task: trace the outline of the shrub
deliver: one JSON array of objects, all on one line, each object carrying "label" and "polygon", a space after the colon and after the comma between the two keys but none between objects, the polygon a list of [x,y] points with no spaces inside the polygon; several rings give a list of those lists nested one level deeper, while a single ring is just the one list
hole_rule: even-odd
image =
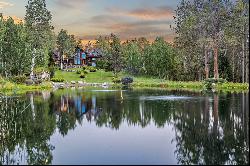
[{"label": "shrub", "polygon": [[82,66],[82,70],[86,70],[86,66]]},{"label": "shrub", "polygon": [[123,85],[127,85],[131,83],[133,83],[133,78],[129,77],[124,77],[124,79],[123,77],[121,81]]},{"label": "shrub", "polygon": [[121,79],[117,77],[113,77],[112,82],[115,83],[121,83]]},{"label": "shrub", "polygon": [[49,69],[43,67],[39,67],[35,69],[34,72],[36,74],[42,74],[44,72],[51,72],[47,70]]},{"label": "shrub", "polygon": [[91,72],[96,72],[97,71],[96,68],[91,66],[92,67],[90,67],[87,69]]},{"label": "shrub", "polygon": [[84,74],[88,74],[88,71],[84,70],[83,71]]},{"label": "shrub", "polygon": [[53,78],[55,74],[55,70],[56,68],[52,66],[50,67],[49,68],[50,77]]},{"label": "shrub", "polygon": [[65,81],[64,78],[52,78],[51,81],[54,82],[64,82]]},{"label": "shrub", "polygon": [[76,73],[77,74],[81,74],[81,70],[77,70]]},{"label": "shrub", "polygon": [[26,77],[25,75],[21,75],[19,76],[15,76],[11,77],[11,81],[18,84],[21,84],[25,83]]},{"label": "shrub", "polygon": [[85,78],[85,74],[83,73],[81,73],[80,78]]}]

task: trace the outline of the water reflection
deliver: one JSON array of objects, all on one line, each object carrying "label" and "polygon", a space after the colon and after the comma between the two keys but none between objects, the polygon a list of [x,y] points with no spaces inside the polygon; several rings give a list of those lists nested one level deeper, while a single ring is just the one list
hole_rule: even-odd
[{"label": "water reflection", "polygon": [[[248,100],[249,94],[203,94],[189,92],[144,90],[144,91],[77,91],[38,92],[28,93],[24,96],[16,97],[9,97],[5,96],[1,98],[0,107],[0,126],[1,130],[0,135],[0,164],[52,164],[54,159],[52,153],[57,149],[50,141],[51,136],[57,132],[64,137],[68,135],[69,131],[73,131],[86,123],[99,127],[109,128],[117,132],[123,124],[127,124],[131,128],[136,127],[144,128],[151,126],[164,129],[167,126],[172,126],[174,130],[169,137],[173,138],[171,142],[163,142],[164,144],[175,144],[175,159],[177,164],[247,164],[249,161],[249,114],[248,110],[249,105]],[[157,96],[170,96],[174,95],[175,100],[161,100],[161,97],[157,99]],[[155,100],[140,100],[142,96],[150,98],[156,96]],[[189,100],[182,100],[184,95]],[[151,137],[155,137],[154,132]]]}]

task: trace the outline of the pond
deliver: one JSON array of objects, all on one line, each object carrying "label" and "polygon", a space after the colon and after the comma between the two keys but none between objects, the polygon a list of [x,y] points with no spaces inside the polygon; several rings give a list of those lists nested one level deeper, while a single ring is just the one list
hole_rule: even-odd
[{"label": "pond", "polygon": [[249,93],[210,93],[145,89],[133,90],[79,89],[51,91],[29,92],[23,95],[0,97],[0,164],[8,165],[13,164],[249,164]]}]

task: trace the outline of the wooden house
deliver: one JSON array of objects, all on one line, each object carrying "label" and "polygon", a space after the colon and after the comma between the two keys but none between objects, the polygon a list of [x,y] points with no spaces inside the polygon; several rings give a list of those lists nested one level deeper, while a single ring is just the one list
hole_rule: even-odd
[{"label": "wooden house", "polygon": [[[72,56],[68,57],[64,55],[63,54],[62,60],[63,66],[68,66],[66,67],[73,66],[96,66],[96,61],[97,59],[102,57],[101,51],[98,49],[88,49],[88,48],[84,50],[78,47],[76,47],[75,52]],[[54,54],[53,58],[56,65],[60,66],[61,62],[61,57],[60,57],[58,52],[54,52]]]}]

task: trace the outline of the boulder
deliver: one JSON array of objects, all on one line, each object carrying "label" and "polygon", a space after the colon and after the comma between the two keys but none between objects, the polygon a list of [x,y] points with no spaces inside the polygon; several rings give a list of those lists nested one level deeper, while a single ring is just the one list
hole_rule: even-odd
[{"label": "boulder", "polygon": [[32,85],[34,83],[33,80],[29,79],[27,80],[25,80],[26,85]]},{"label": "boulder", "polygon": [[121,81],[123,85],[127,85],[131,83],[133,83],[133,78],[129,77],[125,77],[121,79]]}]

